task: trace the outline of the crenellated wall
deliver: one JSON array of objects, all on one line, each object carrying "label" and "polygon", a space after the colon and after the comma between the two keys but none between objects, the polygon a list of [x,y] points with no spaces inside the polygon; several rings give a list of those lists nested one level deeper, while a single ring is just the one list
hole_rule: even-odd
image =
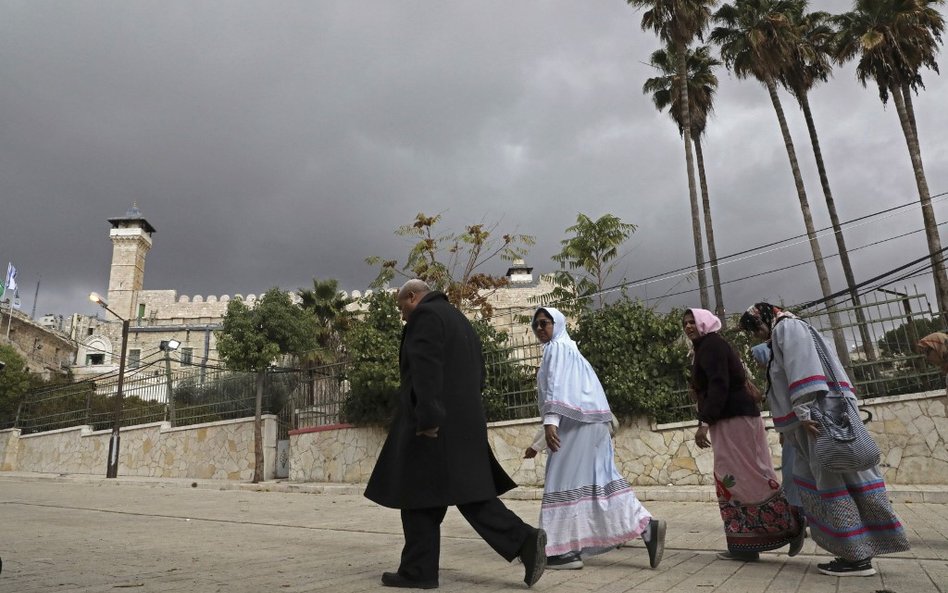
[{"label": "crenellated wall", "polygon": [[[254,463],[253,444],[253,417],[172,428],[169,423],[163,422],[126,427],[121,430],[119,474],[125,476],[242,480],[252,480]],[[23,435],[16,429],[0,431],[0,470],[11,471],[93,474],[104,473],[111,430],[94,431],[88,426],[78,426],[66,429]],[[264,471],[265,480],[275,476],[277,416],[263,415]]]},{"label": "crenellated wall", "polygon": [[[945,393],[940,391],[866,400],[861,403],[863,409],[872,411],[875,420],[866,425],[883,451],[882,471],[887,481],[893,484],[948,484],[948,423]],[[697,423],[693,421],[654,426],[644,419],[637,419],[621,426],[614,440],[617,464],[621,473],[635,485],[713,485],[713,453],[696,447],[693,437]],[[385,432],[377,428],[358,428],[342,425],[314,430],[292,431],[290,435],[290,479],[298,481],[366,482],[385,437]],[[497,459],[518,484],[526,486],[542,486],[545,472],[545,453],[529,460],[523,458],[524,451],[533,441],[539,426],[539,419],[493,423],[489,426],[489,440]],[[771,429],[768,433],[775,468],[780,466],[780,450],[777,434]]]}]

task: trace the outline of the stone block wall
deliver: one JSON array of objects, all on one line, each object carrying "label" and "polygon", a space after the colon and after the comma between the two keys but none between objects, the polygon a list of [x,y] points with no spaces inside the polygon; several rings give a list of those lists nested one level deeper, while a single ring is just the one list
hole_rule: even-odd
[{"label": "stone block wall", "polygon": [[14,471],[16,468],[17,446],[19,436],[21,431],[17,429],[0,430],[0,471]]},{"label": "stone block wall", "polygon": [[[163,422],[122,428],[118,475],[179,478],[252,480],[254,463],[253,444],[253,417],[172,428],[169,423]],[[111,430],[93,431],[88,425],[20,436],[19,431],[0,431],[0,468],[4,471],[24,471],[50,473],[104,474]],[[265,479],[272,479],[275,474],[277,417],[266,414],[263,418],[264,473]]]},{"label": "stone block wall", "polygon": [[289,480],[301,482],[331,482],[360,483],[368,480],[386,435],[386,431],[378,427],[355,428],[350,425],[332,425],[327,426],[307,428],[290,431]]},{"label": "stone block wall", "polygon": [[[883,451],[883,460],[880,465],[887,482],[894,484],[948,484],[948,419],[946,415],[948,400],[943,391],[870,399],[861,403],[863,409],[872,411],[874,418],[867,426]],[[614,440],[618,470],[634,485],[713,485],[713,451],[699,449],[692,439],[697,425],[694,421],[654,426],[641,417],[621,426]],[[366,482],[386,436],[380,428],[358,428],[342,425],[313,431],[295,431],[290,438],[290,479],[295,481]],[[517,483],[524,486],[542,486],[545,472],[545,453],[533,459],[523,459],[523,452],[533,441],[539,426],[539,419],[492,423],[489,428],[489,441],[499,462]],[[780,467],[780,447],[776,432],[767,430],[774,466]]]}]

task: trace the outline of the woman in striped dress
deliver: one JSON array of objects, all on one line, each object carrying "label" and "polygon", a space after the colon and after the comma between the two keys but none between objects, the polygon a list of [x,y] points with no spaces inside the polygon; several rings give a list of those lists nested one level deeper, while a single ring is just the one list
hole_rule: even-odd
[{"label": "woman in striped dress", "polygon": [[538,378],[538,403],[544,426],[536,441],[525,453],[527,459],[548,448],[544,494],[541,506],[540,527],[547,532],[547,569],[575,569],[583,567],[582,558],[612,550],[626,542],[642,536],[649,554],[650,565],[653,569],[660,563],[664,548],[665,522],[654,519],[636,497],[631,486],[616,468],[610,430],[613,417],[600,381],[567,332],[565,318],[556,308],[546,307],[536,310],[531,327],[544,347]]}]

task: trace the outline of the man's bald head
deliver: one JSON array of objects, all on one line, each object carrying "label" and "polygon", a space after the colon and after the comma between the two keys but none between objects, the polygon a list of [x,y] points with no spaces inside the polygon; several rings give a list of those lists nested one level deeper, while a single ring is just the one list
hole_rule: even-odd
[{"label": "man's bald head", "polygon": [[411,279],[404,284],[400,289],[397,296],[397,303],[403,320],[407,322],[412,312],[425,295],[431,291],[429,285],[422,280],[418,279]]}]

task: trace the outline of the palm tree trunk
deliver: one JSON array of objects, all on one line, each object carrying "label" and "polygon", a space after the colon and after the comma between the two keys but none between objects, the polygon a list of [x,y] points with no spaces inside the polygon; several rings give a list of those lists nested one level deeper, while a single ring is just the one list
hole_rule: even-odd
[{"label": "palm tree trunk", "polygon": [[[765,82],[776,112],[790,162],[802,213],[814,260],[823,297],[827,299],[832,293],[818,240],[813,223],[811,213],[796,154],[774,80],[769,77]],[[833,300],[828,300],[826,305],[837,353],[841,361],[848,371],[850,366],[848,347]]]},{"label": "palm tree trunk", "polygon": [[864,352],[868,361],[876,361],[873,340],[869,331],[857,290],[853,270],[829,183],[817,133],[806,90],[796,94],[804,114],[818,170],[823,192],[827,206],[847,284],[853,305]]},{"label": "palm tree trunk", "polygon": [[906,103],[902,88],[892,85],[890,90],[897,109],[900,121],[907,144],[917,184],[927,241],[932,263],[936,294],[939,311],[943,313],[948,309],[948,278],[943,261],[945,256],[941,253],[942,247],[938,228],[931,202],[929,190],[923,166],[918,139],[913,122],[915,121],[914,110],[909,110],[910,103]]},{"label": "palm tree trunk", "polygon": [[264,383],[266,370],[264,369],[257,372],[255,384],[256,389],[255,404],[254,431],[254,472],[252,482],[257,483],[264,479],[263,475],[264,471],[264,461],[262,437],[262,400],[264,388]]},{"label": "palm tree trunk", "polygon": [[712,281],[715,299],[715,313],[721,321],[722,329],[726,329],[726,313],[723,300],[713,228],[708,189],[700,135],[696,135],[693,139],[702,197],[702,206],[704,217],[705,232],[707,237],[709,257],[711,269]]},{"label": "palm tree trunk", "polygon": [[[683,133],[685,148],[685,154],[692,219],[693,235],[701,308],[709,309],[709,299],[706,275],[704,268],[705,264],[700,219],[700,214],[695,181],[691,137],[690,133]],[[680,99],[682,114],[682,130],[691,130],[689,99],[687,85],[688,76],[687,71],[686,48],[684,44],[679,44],[677,48],[679,53],[678,74],[680,83]]]},{"label": "palm tree trunk", "polygon": [[914,108],[911,89],[910,85],[907,82],[902,84],[903,97],[906,107],[906,112],[916,138],[918,138],[918,130],[914,112]]}]

